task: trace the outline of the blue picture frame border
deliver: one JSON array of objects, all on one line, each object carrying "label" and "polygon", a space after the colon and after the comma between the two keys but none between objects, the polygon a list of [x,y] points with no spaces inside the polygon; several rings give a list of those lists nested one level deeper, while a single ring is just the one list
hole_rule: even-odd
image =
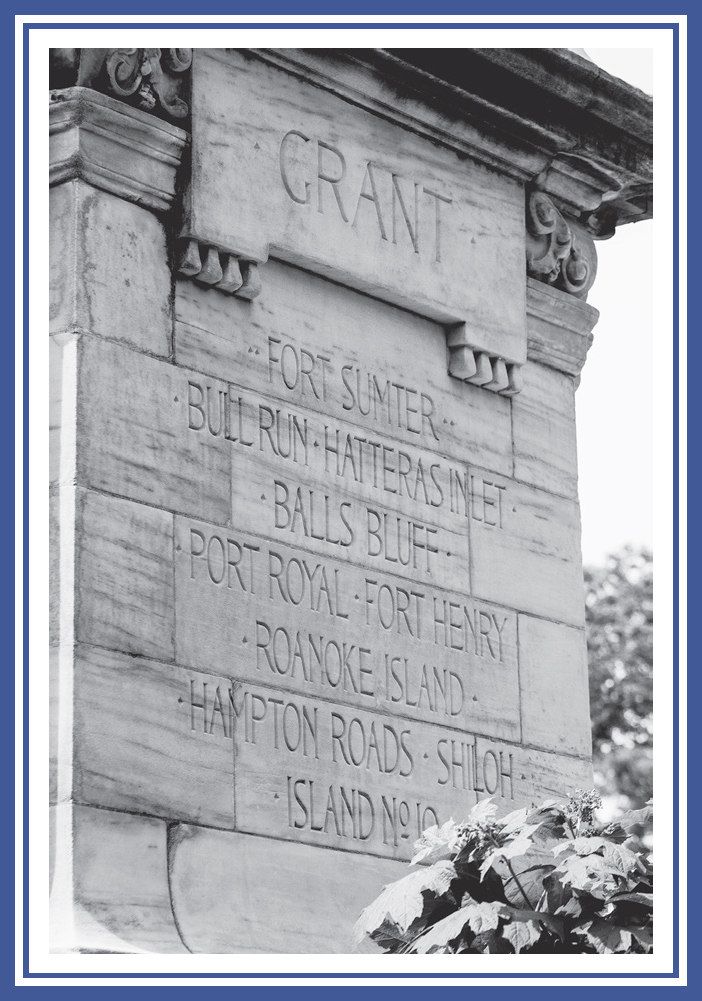
[{"label": "blue picture frame border", "polygon": [[[674,180],[673,203],[674,208],[673,231],[673,266],[674,304],[672,317],[674,374],[673,399],[673,457],[674,476],[673,481],[674,521],[672,533],[674,560],[674,587],[673,602],[675,627],[674,631],[673,670],[674,717],[673,728],[674,802],[673,833],[674,849],[672,863],[673,897],[673,940],[674,966],[670,972],[654,974],[641,973],[599,974],[573,972],[566,976],[561,973],[502,973],[448,974],[430,973],[418,974],[409,970],[405,973],[336,973],[335,978],[352,979],[367,978],[377,980],[396,980],[404,977],[418,980],[466,979],[492,979],[520,981],[537,979],[552,980],[605,978],[620,981],[633,980],[639,977],[653,982],[650,986],[665,986],[665,981],[679,978],[680,972],[679,923],[678,918],[680,861],[678,855],[679,821],[679,806],[678,787],[679,765],[678,744],[680,728],[678,703],[680,687],[679,668],[679,639],[677,629],[679,622],[679,590],[678,586],[680,526],[678,516],[679,488],[679,424],[678,417],[679,395],[678,367],[679,359],[679,261],[678,244],[680,228],[679,217],[680,206],[679,177],[680,154],[678,73],[680,61],[680,34],[677,22],[584,22],[558,20],[563,14],[563,3],[543,5],[539,9],[543,15],[555,15],[553,22],[480,22],[472,24],[463,22],[416,23],[378,22],[324,22],[304,24],[304,28],[311,30],[333,27],[339,29],[387,28],[394,27],[413,28],[424,31],[452,27],[458,29],[481,28],[505,29],[512,28],[545,30],[553,28],[621,29],[631,27],[670,30],[673,34],[674,81],[673,108],[673,174]],[[30,257],[28,234],[28,178],[27,174],[29,129],[28,122],[29,40],[31,31],[39,29],[81,28],[98,28],[102,29],[183,28],[183,22],[116,22],[57,22],[50,20],[56,13],[55,5],[39,4],[32,7],[32,13],[37,16],[47,15],[47,21],[23,22],[24,77],[23,82],[24,103],[23,114],[23,143],[25,174],[24,198],[22,208],[22,224],[24,235],[23,257],[24,281],[22,293],[24,308],[23,351],[24,362],[23,379],[24,404],[23,419],[23,476],[25,525],[22,543],[22,557],[24,568],[23,592],[24,610],[23,626],[24,646],[24,662],[23,713],[24,735],[23,753],[24,767],[23,808],[24,830],[28,830],[28,762],[30,735],[30,713],[31,703],[28,686],[29,593],[31,569],[29,565],[28,500],[29,430],[28,423],[30,392],[28,317]],[[22,887],[24,899],[23,937],[24,941],[22,976],[26,979],[55,980],[59,981],[68,979],[113,980],[129,979],[152,980],[173,978],[172,972],[142,974],[117,972],[100,974],[88,973],[33,973],[29,968],[28,939],[30,918],[28,908],[28,864],[26,850]],[[270,979],[271,973],[207,973],[178,974],[178,980],[203,979]],[[3,950],[7,953],[4,969],[14,966],[12,913],[6,913],[3,922],[5,932]],[[690,519],[688,549],[690,560],[702,555],[702,527]],[[688,344],[688,372],[700,372],[702,357],[702,345],[699,339],[691,339]],[[5,601],[0,604],[8,633],[14,632],[14,586],[11,594],[8,587]],[[272,976],[283,981],[304,979],[329,980],[330,974],[298,973],[276,973]],[[190,23],[186,26],[192,30],[235,27],[237,22],[229,20],[216,23]],[[1,72],[7,77],[5,93],[14,91],[14,61],[6,60]],[[467,11],[454,3],[441,7],[442,16],[451,15],[469,16],[481,12]],[[288,27],[295,27],[288,22],[270,22],[244,23],[241,29]],[[284,5],[272,3],[259,13],[264,16],[292,13]],[[14,468],[15,455],[14,441],[4,440],[5,464]],[[305,13],[311,15],[329,15],[328,5],[311,3],[305,6]],[[85,15],[89,17],[95,13],[94,5],[74,4],[71,8],[72,15]],[[699,93],[699,69],[692,64],[689,71],[691,93]],[[12,760],[14,744],[11,728],[6,728],[2,737],[6,744],[7,760]],[[699,690],[699,682],[692,676],[689,681],[689,705],[694,707],[698,704],[695,696]],[[212,14],[234,18],[239,14],[253,14],[252,10],[234,11],[230,8],[218,11],[210,9]],[[507,4],[499,8],[501,15],[524,14],[520,5]],[[13,522],[14,510],[13,499],[6,494],[2,501],[5,505],[9,523]],[[5,275],[12,274],[14,261],[11,249],[3,251],[6,261]],[[696,477],[690,472],[688,495],[692,503],[695,495]],[[375,14],[375,10],[366,5],[354,10],[355,15]],[[176,4],[164,9],[163,14],[190,13],[185,10],[174,10],[180,5]],[[419,6],[413,13],[404,6],[395,13],[400,16],[421,12]],[[688,33],[690,40],[690,52],[695,50],[691,24],[688,19]],[[611,9],[603,7],[590,11],[591,15],[608,14]],[[394,14],[392,3],[382,5],[384,14]],[[645,16],[640,5],[630,10],[635,16]],[[286,987],[294,994],[306,991],[307,987]],[[630,12],[619,4],[616,9],[619,16]],[[11,171],[7,180],[6,189],[12,190],[12,176]],[[531,993],[541,991],[541,987],[522,987]],[[11,839],[7,845],[6,857],[12,857]],[[690,986],[699,981],[691,969]],[[688,378],[688,385],[691,393],[698,387]],[[124,16],[141,12],[130,10],[122,12]],[[72,987],[56,985],[62,990],[71,991]],[[690,826],[694,823],[694,813],[690,810]],[[151,15],[159,13],[154,7],[150,7]],[[354,966],[361,960],[359,956],[354,958]],[[694,322],[695,314],[691,312],[690,323]],[[369,988],[386,992],[388,988]],[[14,343],[11,355],[14,367]],[[692,135],[689,148],[694,148]],[[693,925],[689,938],[693,941]],[[694,923],[699,928],[699,918]],[[691,471],[696,467],[692,462]],[[486,11],[488,15],[496,12]]]}]

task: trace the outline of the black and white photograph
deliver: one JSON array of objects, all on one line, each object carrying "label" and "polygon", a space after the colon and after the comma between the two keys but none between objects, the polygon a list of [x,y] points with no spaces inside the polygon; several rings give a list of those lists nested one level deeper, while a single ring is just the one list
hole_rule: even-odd
[{"label": "black and white photograph", "polygon": [[[635,31],[509,34],[477,29],[447,44],[444,32],[364,32],[294,33],[201,32],[151,26],[116,30],[67,30],[52,29],[31,59],[48,60],[49,132],[30,140],[49,153],[49,197],[30,208],[48,229],[48,292],[29,306],[30,323],[49,328],[49,609],[47,629],[29,635],[30,670],[41,670],[46,755],[32,757],[37,778],[30,900],[44,901],[45,970],[152,970],[175,978],[232,956],[230,972],[320,969],[356,975],[440,970],[460,978],[556,969],[564,977],[663,970],[672,952],[672,884],[655,891],[661,919],[653,930],[653,548],[667,595],[656,608],[668,664],[672,619],[671,469],[673,360],[671,128],[652,96],[672,86],[667,50]],[[656,803],[672,815],[673,703],[669,681],[656,703]],[[672,851],[668,828],[660,827],[655,853]]]}]

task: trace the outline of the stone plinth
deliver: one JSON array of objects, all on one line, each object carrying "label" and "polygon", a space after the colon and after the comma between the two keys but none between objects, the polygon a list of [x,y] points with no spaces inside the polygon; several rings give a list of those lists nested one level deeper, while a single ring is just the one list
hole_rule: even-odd
[{"label": "stone plinth", "polygon": [[[185,50],[61,50],[51,106],[52,596],[52,900],[57,952],[346,952],[356,913],[402,870],[421,831],[493,795],[505,811],[592,784],[574,416],[575,388],[598,314],[586,300],[597,270],[593,239],[650,210],[645,98],[572,54],[469,51],[461,75],[434,65],[430,53]],[[527,80],[534,104],[496,82]],[[550,128],[542,120],[537,95],[553,100]],[[578,106],[578,129],[568,129],[568,110]]]}]

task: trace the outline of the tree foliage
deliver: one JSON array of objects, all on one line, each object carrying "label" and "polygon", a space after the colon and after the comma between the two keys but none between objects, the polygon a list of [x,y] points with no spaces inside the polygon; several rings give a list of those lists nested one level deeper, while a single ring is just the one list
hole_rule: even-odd
[{"label": "tree foliage", "polygon": [[354,932],[357,944],[367,937],[389,953],[647,953],[652,951],[653,933],[652,903],[653,872],[651,863],[629,831],[651,819],[652,809],[632,811],[605,827],[595,825],[594,810],[601,802],[597,793],[577,793],[565,805],[549,801],[536,808],[523,808],[497,820],[497,807],[488,799],[477,803],[466,822],[458,824],[453,821],[428,829],[416,843],[412,866],[419,866],[403,878],[383,888],[380,896],[361,913]]},{"label": "tree foliage", "polygon": [[653,654],[653,569],[651,552],[627,548],[607,559],[604,567],[585,567],[586,614],[594,767],[602,793],[623,795],[633,802],[644,802],[652,796],[652,680]]}]

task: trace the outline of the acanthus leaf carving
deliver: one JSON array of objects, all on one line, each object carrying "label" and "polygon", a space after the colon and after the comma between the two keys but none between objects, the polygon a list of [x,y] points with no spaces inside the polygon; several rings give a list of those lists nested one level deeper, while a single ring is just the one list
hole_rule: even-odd
[{"label": "acanthus leaf carving", "polygon": [[526,242],[527,272],[529,276],[580,298],[584,298],[595,280],[597,263],[593,240],[577,224],[568,221],[545,192],[533,190],[527,194],[526,221]]},{"label": "acanthus leaf carving", "polygon": [[76,85],[98,90],[145,110],[171,118],[182,119],[188,115],[190,109],[183,97],[186,74],[192,63],[192,49],[120,48],[116,49],[51,49],[51,86],[63,87]]}]

